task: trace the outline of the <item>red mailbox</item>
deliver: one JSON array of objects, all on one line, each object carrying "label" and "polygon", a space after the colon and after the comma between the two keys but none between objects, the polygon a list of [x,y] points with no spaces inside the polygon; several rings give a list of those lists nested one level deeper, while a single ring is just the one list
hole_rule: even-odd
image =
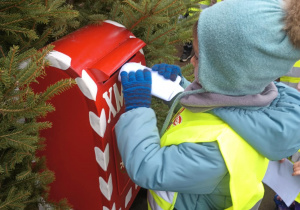
[{"label": "red mailbox", "polygon": [[124,111],[124,103],[121,85],[118,81],[118,73],[121,66],[127,62],[139,62],[145,66],[145,60],[142,49],[146,45],[123,26],[113,21],[105,21],[100,25],[92,25],[84,27],[53,43],[55,48],[47,57],[52,65],[46,69],[47,75],[34,88],[37,92],[42,91],[48,86],[63,78],[74,78],[78,85],[54,98],[51,102],[57,110],[47,115],[46,120],[52,122],[52,128],[44,130],[41,134],[46,140],[46,150],[41,154],[46,156],[48,168],[55,172],[56,179],[51,185],[50,200],[59,200],[66,197],[76,210],[120,210],[129,209],[139,190],[138,186],[131,181],[125,170],[116,145],[114,133],[114,126],[120,116]]}]

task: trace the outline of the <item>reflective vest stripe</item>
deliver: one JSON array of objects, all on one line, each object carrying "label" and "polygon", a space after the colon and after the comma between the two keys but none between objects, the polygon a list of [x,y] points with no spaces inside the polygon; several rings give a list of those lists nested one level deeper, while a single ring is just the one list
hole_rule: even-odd
[{"label": "reflective vest stripe", "polygon": [[300,81],[300,60],[296,62],[291,70],[285,75],[281,77],[280,76],[280,81],[292,87],[297,88],[297,85]]},{"label": "reflective vest stripe", "polygon": [[281,82],[286,83],[297,83],[297,85],[300,81],[300,77],[294,77],[286,76],[282,76],[280,79]]},{"label": "reflective vest stripe", "polygon": [[172,203],[174,196],[174,192],[157,191],[155,191],[157,195],[164,199],[166,201],[170,203]]},{"label": "reflective vest stripe", "polygon": [[160,205],[161,205],[160,199],[155,200],[156,195],[154,195],[156,194],[152,192],[154,191],[148,190],[147,194],[148,210],[163,210]]},{"label": "reflective vest stripe", "polygon": [[298,61],[294,64],[294,67],[300,67],[300,60]]},{"label": "reflective vest stripe", "polygon": [[[205,1],[200,1],[200,5],[202,11],[203,10],[209,7],[211,3],[211,0],[203,0]],[[222,0],[217,0],[217,2],[220,2],[224,0]]]},{"label": "reflective vest stripe", "polygon": [[291,70],[284,76],[280,77],[280,82],[281,82],[287,85],[296,89],[298,89],[298,85],[300,82],[300,61],[299,61],[297,62],[296,62]]},{"label": "reflective vest stripe", "polygon": [[158,191],[148,190],[147,195],[148,205],[148,209],[151,210],[172,210],[174,207],[177,196],[177,193],[171,192],[162,191]]}]

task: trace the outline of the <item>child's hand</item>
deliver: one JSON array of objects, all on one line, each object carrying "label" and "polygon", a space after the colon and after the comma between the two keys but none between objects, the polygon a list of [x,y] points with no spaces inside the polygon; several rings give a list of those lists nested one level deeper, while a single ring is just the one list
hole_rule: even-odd
[{"label": "child's hand", "polygon": [[175,65],[171,65],[162,63],[163,64],[155,64],[152,68],[153,71],[157,71],[159,75],[161,75],[166,79],[170,79],[171,81],[175,81],[178,75],[181,76],[182,76],[180,67]]},{"label": "child's hand", "polygon": [[146,70],[138,70],[135,72],[131,72],[127,73],[126,71],[121,72],[121,82],[123,87],[123,91],[125,103],[125,110],[128,111],[135,108],[141,107],[145,107],[149,108],[151,105],[151,86],[152,82],[151,73],[150,71],[145,69]]},{"label": "child's hand", "polygon": [[293,171],[294,171],[292,175],[294,175],[292,176],[300,175],[300,161],[296,162],[295,162],[293,166]]},{"label": "child's hand", "polygon": [[278,195],[274,198],[279,201],[283,201],[282,198]]}]

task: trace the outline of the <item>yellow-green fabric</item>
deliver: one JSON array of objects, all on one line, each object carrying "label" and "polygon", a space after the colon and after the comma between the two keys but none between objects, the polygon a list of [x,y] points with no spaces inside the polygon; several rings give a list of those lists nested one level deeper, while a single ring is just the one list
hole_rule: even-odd
[{"label": "yellow-green fabric", "polygon": [[151,205],[149,201],[149,195],[146,197],[148,197],[147,201],[148,205],[148,210],[173,210],[174,208],[178,193],[171,192],[167,192],[159,191],[160,194],[165,193],[172,194],[172,196],[170,196],[166,195],[165,197],[169,199],[170,198],[172,198],[172,200],[170,201],[165,200],[164,198],[157,193],[157,191],[149,190],[148,189],[148,193],[152,194],[150,195],[153,199],[153,203],[154,201],[156,206],[157,205],[158,207],[151,208]]},{"label": "yellow-green fabric", "polygon": [[300,203],[300,195],[299,193],[295,200],[296,202]]},{"label": "yellow-green fabric", "polygon": [[286,76],[282,76],[280,79],[281,82],[295,83],[299,83],[300,81],[300,77],[296,77]]},{"label": "yellow-green fabric", "polygon": [[[205,5],[209,6],[211,4],[211,0],[204,0],[199,2],[201,5]],[[221,2],[223,0],[217,0],[217,2]]]},{"label": "yellow-green fabric", "polygon": [[[268,160],[257,152],[247,143],[232,129],[223,121],[219,118],[209,113],[193,113],[186,109],[181,109],[175,117],[171,125],[161,139],[161,147],[180,144],[186,142],[196,143],[217,141],[221,152],[231,177],[229,183],[233,205],[233,206],[228,209],[250,209],[263,197],[264,191],[262,180],[267,169],[268,164]],[[170,209],[169,207],[163,209],[163,210]]]},{"label": "yellow-green fabric", "polygon": [[300,71],[300,60],[298,61],[294,64],[294,65],[292,69],[289,73],[290,74],[280,77],[280,81],[284,83],[293,87],[294,85],[292,84],[298,84],[300,81],[299,73],[296,73]]},{"label": "yellow-green fabric", "polygon": [[295,67],[300,67],[300,60],[296,62],[294,66]]}]

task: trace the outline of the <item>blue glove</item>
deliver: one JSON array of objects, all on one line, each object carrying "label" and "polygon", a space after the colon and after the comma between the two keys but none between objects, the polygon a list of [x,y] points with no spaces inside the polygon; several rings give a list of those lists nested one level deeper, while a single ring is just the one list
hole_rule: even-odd
[{"label": "blue glove", "polygon": [[181,70],[179,66],[166,64],[162,63],[163,64],[155,64],[152,68],[153,71],[157,71],[159,75],[161,75],[166,79],[170,79],[171,81],[175,81],[178,75],[182,77]]},{"label": "blue glove", "polygon": [[138,70],[135,72],[129,72],[129,75],[126,71],[121,72],[121,82],[123,87],[123,91],[125,103],[125,111],[128,111],[135,108],[142,107],[147,107],[149,108],[151,104],[151,88],[152,82],[151,73],[150,71],[145,69],[146,70]]}]

